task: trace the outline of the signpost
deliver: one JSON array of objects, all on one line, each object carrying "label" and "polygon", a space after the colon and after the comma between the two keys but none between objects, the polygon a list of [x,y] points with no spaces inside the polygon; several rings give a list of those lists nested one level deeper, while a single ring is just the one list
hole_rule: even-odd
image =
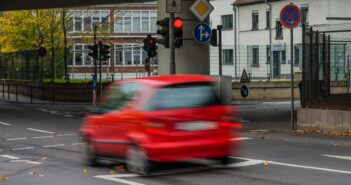
[{"label": "signpost", "polygon": [[248,89],[247,85],[243,84],[245,85],[242,85],[240,91],[241,95],[243,98],[247,98],[249,94],[249,87]]},{"label": "signpost", "polygon": [[291,67],[291,116],[291,125],[293,130],[295,130],[294,115],[294,62],[293,55],[294,57],[293,51],[294,47],[293,38],[293,29],[299,25],[301,21],[301,12],[298,6],[294,5],[292,3],[282,8],[280,15],[280,20],[283,26],[290,29],[291,37],[291,63],[290,61]]},{"label": "signpost", "polygon": [[166,12],[169,13],[181,13],[182,11],[182,0],[167,0],[166,5]]},{"label": "signpost", "polygon": [[194,38],[198,43],[203,44],[208,44],[210,42],[212,31],[210,27],[207,23],[200,23],[196,25],[193,30],[193,34]]},{"label": "signpost", "polygon": [[201,21],[204,21],[208,16],[214,9],[214,7],[207,1],[209,0],[196,0],[194,4],[192,5],[190,9],[193,14]]}]

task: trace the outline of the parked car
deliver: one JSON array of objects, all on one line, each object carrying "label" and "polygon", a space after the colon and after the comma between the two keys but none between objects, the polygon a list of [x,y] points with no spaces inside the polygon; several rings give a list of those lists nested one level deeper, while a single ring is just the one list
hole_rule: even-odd
[{"label": "parked car", "polygon": [[86,162],[91,165],[95,164],[99,158],[113,158],[124,159],[128,170],[141,174],[147,174],[155,162],[173,162],[191,158],[216,159],[226,165],[237,144],[230,139],[236,135],[237,130],[232,128],[240,128],[240,124],[228,122],[231,117],[232,107],[223,104],[217,92],[216,80],[208,76],[192,75],[169,75],[126,80],[114,83],[108,87],[108,92],[101,106],[92,109],[92,113],[87,115],[81,129],[82,136],[87,143],[86,151]]}]

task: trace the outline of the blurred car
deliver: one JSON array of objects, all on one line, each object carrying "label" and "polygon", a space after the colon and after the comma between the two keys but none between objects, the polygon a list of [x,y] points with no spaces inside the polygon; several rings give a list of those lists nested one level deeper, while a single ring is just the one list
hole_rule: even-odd
[{"label": "blurred car", "polygon": [[85,159],[88,164],[94,165],[99,158],[106,159],[116,158],[125,160],[128,170],[141,174],[148,174],[154,162],[173,162],[191,158],[214,159],[226,165],[236,145],[230,139],[236,135],[235,128],[240,128],[240,124],[227,122],[231,115],[232,107],[223,104],[217,92],[216,80],[208,76],[192,75],[170,75],[126,80],[114,83],[108,87],[108,92],[101,106],[91,110],[92,114],[88,114],[81,128],[81,132],[86,143]]}]

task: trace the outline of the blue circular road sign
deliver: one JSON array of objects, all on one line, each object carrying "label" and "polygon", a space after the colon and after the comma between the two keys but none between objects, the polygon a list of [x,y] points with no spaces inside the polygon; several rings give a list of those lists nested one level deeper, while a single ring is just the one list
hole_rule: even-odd
[{"label": "blue circular road sign", "polygon": [[249,89],[246,85],[242,85],[240,91],[242,97],[244,98],[248,97],[249,93]]},{"label": "blue circular road sign", "polygon": [[194,28],[193,33],[194,39],[198,42],[202,44],[206,44],[210,42],[212,32],[210,26],[206,23],[198,23]]}]

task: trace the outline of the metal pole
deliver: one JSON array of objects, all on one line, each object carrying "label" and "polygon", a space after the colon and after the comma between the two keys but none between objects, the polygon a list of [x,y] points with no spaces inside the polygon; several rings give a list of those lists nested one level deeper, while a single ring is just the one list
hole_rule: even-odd
[{"label": "metal pole", "polygon": [[100,47],[99,52],[99,76],[100,92],[100,102],[102,99],[102,58],[100,53],[101,51],[102,43],[100,40],[99,45],[99,49]]},{"label": "metal pole", "polygon": [[219,76],[222,76],[222,30],[223,26],[221,25],[217,25],[218,34],[218,38],[219,42],[218,40],[219,58]]},{"label": "metal pole", "polygon": [[233,20],[234,26],[234,54],[235,62],[234,66],[235,70],[235,76],[234,74],[235,78],[234,79],[236,80],[238,75],[237,70],[237,61],[238,63],[237,58],[237,10],[235,6],[233,4],[234,18],[234,22]]},{"label": "metal pole", "polygon": [[170,46],[170,55],[171,59],[170,64],[170,74],[176,74],[176,70],[175,55],[175,51],[174,34],[174,30],[173,26],[174,20],[174,13],[170,13],[169,30],[170,34],[169,32],[169,36],[170,42],[169,40]]},{"label": "metal pole", "polygon": [[266,0],[266,3],[269,7],[269,23],[268,27],[269,31],[269,36],[270,52],[269,50],[270,60],[269,69],[270,75],[269,79],[272,78],[273,78],[272,70],[273,62],[273,58],[272,41],[272,5]]},{"label": "metal pole", "polygon": [[[96,93],[97,87],[96,89],[97,75],[97,60],[95,56],[94,58],[94,69],[93,84],[93,105],[95,108],[96,104]],[[95,25],[94,28],[94,47],[95,47],[97,43],[96,44],[97,36],[97,25]]]},{"label": "metal pole", "polygon": [[294,48],[293,37],[293,29],[290,29],[291,35],[291,62],[290,60],[291,66],[291,122],[292,130],[295,130],[294,115],[294,59],[293,52]]}]

